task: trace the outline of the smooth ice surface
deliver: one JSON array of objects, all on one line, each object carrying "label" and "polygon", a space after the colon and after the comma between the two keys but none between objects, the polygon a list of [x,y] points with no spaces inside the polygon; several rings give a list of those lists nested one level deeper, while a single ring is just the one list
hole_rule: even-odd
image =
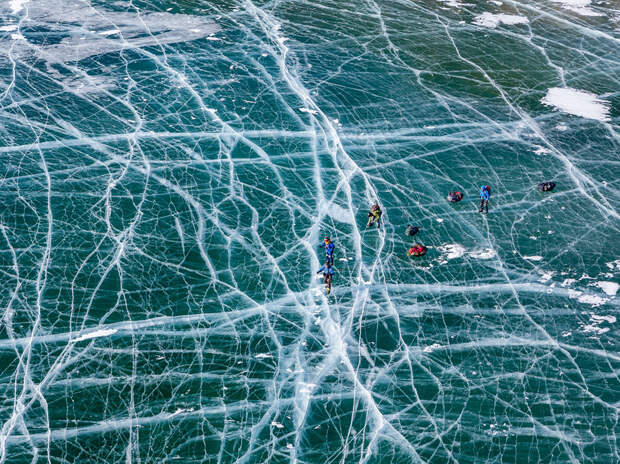
[{"label": "smooth ice surface", "polygon": [[581,117],[603,121],[609,121],[609,111],[610,113],[609,103],[589,92],[568,88],[550,88],[545,96],[541,101],[543,104],[555,107],[561,111]]},{"label": "smooth ice surface", "polygon": [[[610,1],[492,0],[209,0],[8,0],[0,8],[0,464],[136,463],[281,464],[606,464],[618,462],[619,371],[619,173],[620,43],[617,5]],[[326,234],[336,242],[332,293],[327,297],[318,269],[325,258],[319,244]],[[384,211],[381,228],[366,228],[368,209],[377,200]],[[492,186],[488,215],[478,214],[478,190],[483,183]],[[415,241],[428,247],[426,257],[406,258],[406,251]],[[447,193],[464,192],[461,203],[447,203]],[[554,192],[539,192],[538,183],[555,181]],[[404,235],[408,223],[421,228],[414,238]]]}]

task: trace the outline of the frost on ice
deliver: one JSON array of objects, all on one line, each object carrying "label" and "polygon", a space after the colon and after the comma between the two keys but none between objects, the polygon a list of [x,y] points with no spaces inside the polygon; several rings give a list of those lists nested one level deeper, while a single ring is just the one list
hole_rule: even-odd
[{"label": "frost on ice", "polygon": [[550,106],[567,113],[585,118],[597,120],[603,122],[610,121],[610,110],[609,103],[601,99],[594,94],[589,92],[568,88],[550,88],[545,97],[540,101],[545,105]]}]

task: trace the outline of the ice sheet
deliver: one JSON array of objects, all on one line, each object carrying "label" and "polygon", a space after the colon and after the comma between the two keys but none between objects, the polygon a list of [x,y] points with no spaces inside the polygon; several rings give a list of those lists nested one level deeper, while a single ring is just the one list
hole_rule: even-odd
[{"label": "ice sheet", "polygon": [[[618,108],[619,50],[614,5],[598,2],[571,6],[604,14],[589,17],[550,1],[220,1],[216,2],[40,0],[0,4],[0,398],[0,464],[130,463],[247,464],[253,463],[606,464],[617,461],[618,323]],[[332,292],[328,295],[317,268],[326,260],[320,244],[326,234],[336,243]],[[492,186],[488,215],[478,213],[480,184]],[[381,228],[367,226],[369,207],[377,201],[383,209]],[[425,257],[405,256],[415,242],[429,247]],[[456,205],[444,200],[455,189],[466,194]],[[555,181],[554,192],[538,192],[538,183]],[[407,224],[421,227],[415,238],[404,235]]]}]

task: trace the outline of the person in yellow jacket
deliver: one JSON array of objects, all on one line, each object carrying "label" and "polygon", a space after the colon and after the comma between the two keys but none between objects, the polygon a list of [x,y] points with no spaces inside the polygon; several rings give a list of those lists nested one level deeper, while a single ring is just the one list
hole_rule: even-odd
[{"label": "person in yellow jacket", "polygon": [[380,222],[382,214],[382,212],[378,204],[376,203],[375,203],[368,214],[369,219],[368,222],[367,227],[369,227],[376,223],[377,224],[377,228],[380,228]]}]

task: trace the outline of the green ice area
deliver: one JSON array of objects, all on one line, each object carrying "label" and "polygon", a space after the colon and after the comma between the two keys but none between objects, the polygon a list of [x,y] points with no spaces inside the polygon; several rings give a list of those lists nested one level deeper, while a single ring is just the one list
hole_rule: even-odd
[{"label": "green ice area", "polygon": [[[620,156],[620,13],[611,1],[320,0],[316,1],[153,1],[11,0],[0,7],[0,463],[95,463],[436,464],[611,463],[620,461],[617,440],[620,397],[618,327]],[[329,296],[315,274],[325,259],[320,243],[327,234],[335,244],[333,290]],[[381,228],[367,228],[368,210],[377,201],[383,211]],[[480,185],[491,186],[488,216],[478,212]],[[428,247],[425,257],[406,257],[414,242]],[[446,202],[448,192],[464,192],[460,203]],[[553,192],[539,192],[538,183],[555,182]],[[407,224],[421,228],[415,238],[404,235]]]}]

